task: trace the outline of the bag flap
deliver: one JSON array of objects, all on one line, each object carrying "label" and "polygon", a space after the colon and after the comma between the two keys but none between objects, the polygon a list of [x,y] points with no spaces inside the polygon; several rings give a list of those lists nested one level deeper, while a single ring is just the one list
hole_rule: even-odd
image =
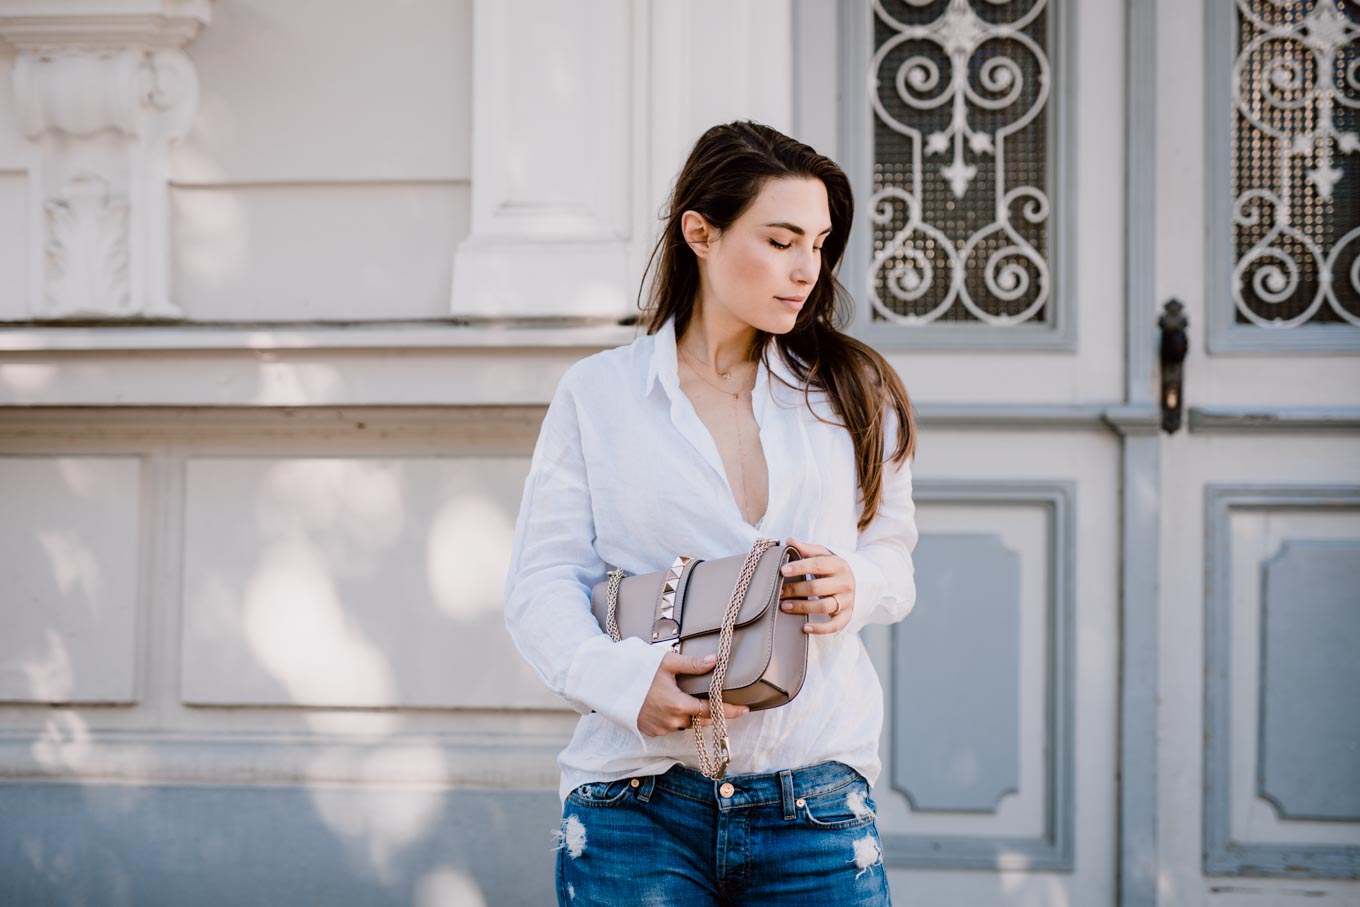
[{"label": "bag flap", "polygon": [[[681,639],[719,631],[733,590],[739,577],[746,554],[704,561],[694,567],[685,586],[683,602],[680,608]],[[737,627],[751,623],[777,603],[784,578],[780,571],[783,565],[799,558],[797,550],[789,546],[775,546],[765,552],[758,563],[736,622]]]}]

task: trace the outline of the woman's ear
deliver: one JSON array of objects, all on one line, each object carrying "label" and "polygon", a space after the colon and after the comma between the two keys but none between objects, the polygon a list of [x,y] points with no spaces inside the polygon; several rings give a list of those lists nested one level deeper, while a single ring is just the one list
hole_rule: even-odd
[{"label": "woman's ear", "polygon": [[682,213],[681,226],[682,235],[698,259],[705,259],[709,253],[710,242],[716,238],[717,232],[700,213],[690,210]]}]

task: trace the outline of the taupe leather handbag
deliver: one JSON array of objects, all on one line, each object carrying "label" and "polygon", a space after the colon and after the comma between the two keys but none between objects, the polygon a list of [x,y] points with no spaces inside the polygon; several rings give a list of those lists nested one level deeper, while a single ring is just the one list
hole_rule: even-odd
[{"label": "taupe leather handbag", "polygon": [[731,756],[722,704],[726,701],[747,705],[752,711],[786,704],[798,694],[806,675],[808,636],[802,629],[807,614],[783,612],[779,606],[783,565],[799,558],[798,550],[775,539],[758,539],[746,554],[710,560],[678,556],[669,569],[630,577],[615,569],[591,590],[592,612],[614,641],[630,635],[690,656],[717,655],[717,662],[707,678],[703,675],[677,675],[677,684],[685,693],[710,700],[715,742],[711,757],[696,716],[692,722],[701,768],[707,777],[723,778]]}]

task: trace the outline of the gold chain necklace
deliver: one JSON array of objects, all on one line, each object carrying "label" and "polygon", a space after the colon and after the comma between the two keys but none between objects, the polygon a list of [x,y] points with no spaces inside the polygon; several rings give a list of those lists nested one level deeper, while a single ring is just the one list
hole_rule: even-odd
[{"label": "gold chain necklace", "polygon": [[747,471],[742,429],[740,406],[739,402],[741,392],[754,390],[754,386],[735,393],[714,384],[706,379],[693,366],[689,366],[689,370],[704,383],[732,399],[732,421],[737,437],[740,489],[740,501],[738,505],[743,521],[751,525],[746,515],[751,508],[748,497],[746,475]]},{"label": "gold chain necklace", "polygon": [[[734,399],[739,399],[742,392],[746,392],[754,389],[754,382],[751,388],[741,388],[735,393],[724,387],[715,384],[706,378],[696,369],[691,366],[691,372],[702,381],[709,386]],[[681,348],[681,352],[695,362],[703,365],[703,363],[687,351]],[[726,378],[732,374],[730,372],[718,373],[721,377]]]}]

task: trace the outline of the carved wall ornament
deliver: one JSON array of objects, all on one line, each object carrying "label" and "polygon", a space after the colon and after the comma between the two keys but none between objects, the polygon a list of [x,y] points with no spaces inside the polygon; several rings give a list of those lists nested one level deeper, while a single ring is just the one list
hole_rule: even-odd
[{"label": "carved wall ornament", "polygon": [[50,311],[78,313],[86,309],[102,313],[120,314],[128,312],[130,305],[128,262],[128,206],[126,198],[111,197],[109,185],[96,174],[82,174],[70,180],[61,197],[45,202],[48,241],[46,253],[48,306]]},{"label": "carved wall ornament", "polygon": [[210,8],[206,0],[163,0],[158,14],[153,3],[112,0],[92,16],[87,5],[55,1],[41,4],[0,2],[0,36],[18,49],[12,78],[19,126],[34,147],[30,223],[33,232],[29,313],[32,318],[182,318],[182,312],[169,299],[168,151],[170,143],[188,133],[197,108],[199,91],[195,69],[181,48],[207,23]]}]

